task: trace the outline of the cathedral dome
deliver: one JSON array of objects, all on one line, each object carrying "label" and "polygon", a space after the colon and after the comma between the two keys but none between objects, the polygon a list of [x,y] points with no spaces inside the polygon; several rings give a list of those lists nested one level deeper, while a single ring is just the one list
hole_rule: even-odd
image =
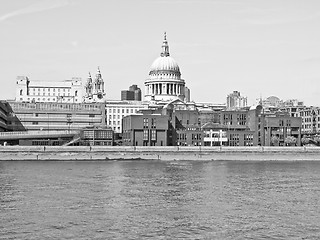
[{"label": "cathedral dome", "polygon": [[171,101],[175,99],[184,100],[185,96],[185,81],[181,77],[180,69],[177,63],[170,55],[168,42],[166,38],[166,34],[165,32],[162,47],[162,51],[160,57],[156,58],[152,64],[150,69],[149,76],[145,82],[145,100],[149,101],[153,100],[160,101]]},{"label": "cathedral dome", "polygon": [[166,33],[165,32],[164,39],[162,46],[162,51],[159,57],[155,60],[151,66],[151,68],[149,74],[152,78],[157,76],[161,78],[164,76],[168,76],[171,78],[180,78],[181,75],[179,67],[176,61],[171,57],[170,58],[169,47],[166,37]]},{"label": "cathedral dome", "polygon": [[177,63],[172,57],[168,56],[160,56],[155,60],[151,66],[150,73],[155,72],[164,71],[168,71],[178,73],[180,74],[180,70],[178,65]]}]

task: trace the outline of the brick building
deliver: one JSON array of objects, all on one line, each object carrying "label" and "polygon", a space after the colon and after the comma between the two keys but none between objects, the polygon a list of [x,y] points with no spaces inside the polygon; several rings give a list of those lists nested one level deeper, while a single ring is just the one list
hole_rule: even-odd
[{"label": "brick building", "polygon": [[165,115],[157,114],[135,114],[133,115],[125,116],[122,120],[122,130],[123,128],[122,141],[123,145],[128,146],[166,146],[168,141],[168,134],[169,126],[168,128],[169,121],[169,117]]}]

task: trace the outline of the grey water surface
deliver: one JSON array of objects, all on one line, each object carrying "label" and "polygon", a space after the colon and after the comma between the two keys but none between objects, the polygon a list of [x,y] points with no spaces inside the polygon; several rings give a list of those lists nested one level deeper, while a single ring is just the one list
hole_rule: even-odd
[{"label": "grey water surface", "polygon": [[66,161],[62,162],[56,161],[43,162],[3,161],[0,165],[0,239],[320,239],[320,162],[288,161],[284,162],[274,161],[211,161],[207,162],[189,161]]}]

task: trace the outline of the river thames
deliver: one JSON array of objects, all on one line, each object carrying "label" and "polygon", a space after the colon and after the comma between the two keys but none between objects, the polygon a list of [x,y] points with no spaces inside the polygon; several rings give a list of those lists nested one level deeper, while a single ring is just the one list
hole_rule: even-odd
[{"label": "river thames", "polygon": [[0,239],[320,239],[320,162],[314,161],[137,161],[62,161],[39,162],[35,161],[1,161],[0,166]]}]

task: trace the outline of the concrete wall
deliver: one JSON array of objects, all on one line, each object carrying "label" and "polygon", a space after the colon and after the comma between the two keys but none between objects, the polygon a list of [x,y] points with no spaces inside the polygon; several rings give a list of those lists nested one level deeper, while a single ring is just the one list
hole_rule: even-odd
[{"label": "concrete wall", "polygon": [[289,161],[320,160],[320,148],[312,147],[179,147],[175,146],[171,147],[144,147],[140,146],[134,147],[125,147],[121,146],[107,147],[98,146],[90,147],[83,146],[69,147],[54,146],[38,147],[39,146],[28,147],[2,146],[0,149],[0,160],[51,160],[58,161],[62,160],[66,161],[85,160],[85,161],[92,160],[165,160],[169,161],[176,160],[199,160],[206,161],[221,160],[264,161]]}]

